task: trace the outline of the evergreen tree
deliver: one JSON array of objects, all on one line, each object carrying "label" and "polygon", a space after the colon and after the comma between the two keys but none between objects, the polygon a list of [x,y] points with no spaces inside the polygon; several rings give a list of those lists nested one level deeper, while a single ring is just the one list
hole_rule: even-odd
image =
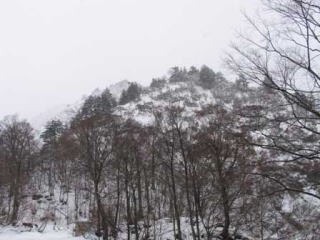
[{"label": "evergreen tree", "polygon": [[123,105],[135,100],[139,99],[141,93],[141,89],[138,85],[137,83],[131,83],[131,84],[128,88],[128,89],[123,91],[120,98],[119,103],[121,105]]},{"label": "evergreen tree", "polygon": [[94,95],[89,96],[85,101],[82,107],[79,112],[75,118],[76,119],[83,119],[92,117],[98,115],[107,115],[111,113],[112,109],[112,108],[116,106],[116,101],[108,89],[105,89],[101,94],[96,96]]},{"label": "evergreen tree", "polygon": [[204,88],[209,89],[213,88],[216,82],[216,75],[214,71],[205,65],[201,67],[200,73],[200,77],[199,82],[200,80],[200,85]]},{"label": "evergreen tree", "polygon": [[64,130],[64,126],[62,122],[59,120],[51,120],[46,124],[44,132],[40,135],[41,139],[45,142],[43,143],[52,143],[58,137],[62,134]]},{"label": "evergreen tree", "polygon": [[199,71],[195,66],[191,66],[188,72],[189,75],[193,75],[199,73]]},{"label": "evergreen tree", "polygon": [[56,172],[58,149],[58,143],[57,145],[58,140],[63,133],[65,128],[63,124],[60,120],[50,120],[46,125],[44,132],[39,136],[43,139],[44,144],[41,149],[40,155],[42,160],[42,164],[43,170],[42,174],[46,176],[48,183],[48,189],[51,195],[53,195],[55,186],[56,178]]},{"label": "evergreen tree", "polygon": [[171,68],[171,70],[169,72],[170,76],[169,78],[169,82],[173,83],[174,82],[183,82],[187,80],[188,78],[187,74],[187,70],[185,68],[181,69],[180,68],[176,66],[176,67]]},{"label": "evergreen tree", "polygon": [[200,77],[200,72],[195,66],[191,66],[187,74],[188,74],[188,79],[193,82],[198,82]]},{"label": "evergreen tree", "polygon": [[151,88],[160,88],[164,86],[166,82],[166,79],[164,78],[156,78],[152,79],[152,81],[150,85]]}]

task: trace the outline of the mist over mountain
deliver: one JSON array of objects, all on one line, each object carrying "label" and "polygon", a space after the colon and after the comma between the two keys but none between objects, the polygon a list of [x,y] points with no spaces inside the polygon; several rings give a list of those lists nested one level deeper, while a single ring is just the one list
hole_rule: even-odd
[{"label": "mist over mountain", "polygon": [[[58,105],[47,110],[31,118],[30,122],[37,132],[42,132],[47,122],[51,120],[60,120],[65,123],[71,120],[80,108],[87,97],[84,96],[76,102],[71,104],[64,104]],[[130,83],[128,80],[123,80],[111,85],[108,88],[113,96],[117,99],[119,99],[123,90],[125,90],[129,87]],[[101,94],[102,90],[96,89],[88,95],[97,95]]]}]

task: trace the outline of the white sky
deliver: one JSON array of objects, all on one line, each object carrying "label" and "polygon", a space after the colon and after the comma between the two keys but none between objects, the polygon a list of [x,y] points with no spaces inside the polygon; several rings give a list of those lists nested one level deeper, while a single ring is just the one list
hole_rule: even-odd
[{"label": "white sky", "polygon": [[89,0],[0,0],[0,119],[5,115],[17,113],[24,118],[31,118],[57,105],[71,103],[81,98],[84,94],[88,94],[96,88],[104,88],[111,84],[124,79],[138,82],[144,85],[149,84],[153,77],[162,77],[171,66],[200,66],[205,64],[217,71],[221,70],[221,59],[223,51],[227,49],[229,43],[234,40],[235,30],[239,28],[243,19],[241,15],[241,10],[249,11],[254,7],[252,3],[257,0]]}]

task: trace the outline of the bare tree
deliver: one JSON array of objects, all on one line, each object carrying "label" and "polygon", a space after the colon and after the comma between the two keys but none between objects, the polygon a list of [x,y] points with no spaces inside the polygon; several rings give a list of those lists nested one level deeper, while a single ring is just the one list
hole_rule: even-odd
[{"label": "bare tree", "polygon": [[[9,223],[15,224],[18,219],[18,215],[21,201],[20,200],[24,186],[27,183],[30,176],[30,172],[33,166],[34,155],[36,151],[36,142],[34,138],[33,130],[29,123],[25,121],[21,121],[15,116],[11,116],[5,118],[1,123],[0,145],[1,149],[1,156],[3,159],[5,167],[10,174],[9,203],[9,211],[8,218],[10,216]],[[12,200],[12,209],[11,206],[11,198]]]},{"label": "bare tree", "polygon": [[108,239],[108,226],[114,227],[107,215],[103,202],[103,193],[105,190],[105,184],[106,172],[110,164],[110,163],[114,149],[114,142],[117,128],[116,126],[114,117],[110,115],[109,116],[99,115],[96,115],[74,122],[72,128],[78,142],[80,151],[80,157],[82,160],[83,166],[89,175],[93,185],[94,191],[93,191],[96,201],[98,221],[98,234],[100,234],[100,224],[102,225],[103,233],[103,238],[104,240]]},{"label": "bare tree", "polygon": [[160,137],[161,154],[160,157],[163,166],[168,172],[168,177],[169,181],[165,181],[169,185],[170,193],[170,200],[173,207],[173,223],[174,235],[175,239],[182,240],[181,221],[180,219],[181,215],[181,207],[178,205],[181,204],[178,194],[177,171],[177,166],[178,162],[177,155],[178,148],[177,135],[169,115],[158,112],[154,112],[156,121],[155,125]]},{"label": "bare tree", "polygon": [[[255,145],[268,149],[280,151],[286,159],[280,159],[275,157],[269,161],[286,163],[292,167],[288,171],[293,171],[302,165],[311,167],[317,165],[320,159],[320,150],[318,142],[320,138],[319,124],[320,116],[320,77],[319,52],[320,42],[319,38],[320,22],[320,2],[316,0],[262,0],[263,6],[262,19],[245,16],[253,30],[252,35],[240,34],[241,44],[233,44],[232,49],[226,60],[229,67],[236,73],[243,76],[248,80],[262,85],[265,89],[269,89],[269,98],[278,99],[277,103],[273,103],[272,107],[267,105],[269,114],[258,118],[265,119],[267,126],[278,124],[277,130],[272,131],[261,128],[259,130],[265,141]],[[263,174],[285,191],[290,191],[310,195],[320,199],[320,195],[312,193],[304,189],[290,186],[285,179],[273,174]],[[299,175],[309,175],[300,168]],[[284,108],[288,114],[284,115],[279,114]]]},{"label": "bare tree", "polygon": [[207,158],[209,161],[207,166],[210,170],[212,177],[212,193],[216,192],[216,199],[217,203],[222,209],[223,229],[221,233],[222,240],[228,240],[232,239],[229,229],[232,223],[232,216],[235,216],[234,211],[237,201],[239,201],[250,187],[247,183],[250,177],[248,173],[252,167],[250,167],[250,162],[255,153],[250,145],[245,140],[248,134],[248,130],[239,128],[237,119],[234,113],[227,110],[222,106],[217,105],[210,107],[211,115],[208,124],[203,127],[198,137],[199,144],[202,149],[202,157]]}]

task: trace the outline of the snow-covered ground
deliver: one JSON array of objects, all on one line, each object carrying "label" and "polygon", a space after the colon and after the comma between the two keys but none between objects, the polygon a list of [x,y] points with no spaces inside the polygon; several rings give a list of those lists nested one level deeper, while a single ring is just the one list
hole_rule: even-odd
[{"label": "snow-covered ground", "polygon": [[65,229],[54,230],[52,226],[47,226],[47,227],[43,233],[40,233],[36,231],[27,231],[27,229],[16,228],[8,227],[0,229],[0,240],[82,240],[85,238],[79,237],[74,237],[71,230]]}]

